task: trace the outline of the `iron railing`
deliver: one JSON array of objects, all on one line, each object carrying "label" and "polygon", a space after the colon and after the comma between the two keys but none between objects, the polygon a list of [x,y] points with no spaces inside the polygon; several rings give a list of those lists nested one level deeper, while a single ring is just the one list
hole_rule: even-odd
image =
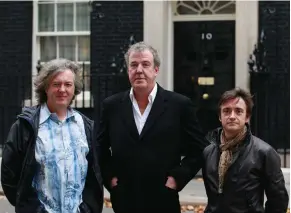
[{"label": "iron railing", "polygon": [[[21,111],[22,107],[26,106],[27,107],[32,106],[37,104],[33,84],[35,76],[27,75],[11,75],[1,76],[1,81],[5,83],[4,90],[0,90],[0,156],[1,154],[1,148],[5,141],[10,128],[12,124],[16,119],[16,117]],[[129,88],[129,83],[127,75],[123,73],[96,74],[94,75],[83,72],[82,77],[84,84],[81,94],[77,95],[71,106],[76,108],[93,120],[97,120],[100,114],[101,104],[104,99],[109,96]]]},{"label": "iron railing", "polygon": [[266,35],[263,29],[262,31],[258,43],[255,47],[252,55],[250,55],[249,67],[250,77],[250,88],[252,95],[253,93],[254,107],[251,122],[251,126],[253,134],[266,141],[277,150],[281,158],[282,167],[290,167],[290,119],[289,121],[290,113],[290,72],[279,72],[273,69],[269,66],[267,66],[266,59],[267,53],[265,43]]}]

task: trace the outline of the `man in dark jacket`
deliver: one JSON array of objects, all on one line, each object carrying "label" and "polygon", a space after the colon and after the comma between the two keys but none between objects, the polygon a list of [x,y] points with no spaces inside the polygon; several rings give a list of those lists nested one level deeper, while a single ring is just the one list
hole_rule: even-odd
[{"label": "man in dark jacket", "polygon": [[1,169],[1,181],[4,192],[10,203],[15,206],[15,212],[20,213],[101,213],[103,205],[103,190],[97,158],[98,147],[94,144],[93,137],[93,121],[83,115],[70,107],[74,97],[80,93],[82,86],[79,66],[74,62],[64,59],[57,59],[51,61],[44,65],[35,82],[36,94],[39,105],[24,109],[10,129],[7,140],[4,147]]},{"label": "man in dark jacket", "polygon": [[[219,116],[222,127],[210,132],[207,137],[211,144],[203,151],[205,163],[202,169],[205,187],[208,198],[208,202],[205,213],[286,213],[289,200],[280,164],[280,158],[274,149],[268,144],[251,134],[249,123],[252,111],[253,103],[251,95],[242,89],[237,88],[223,93],[219,105]],[[264,191],[267,197],[264,210]]]},{"label": "man in dark jacket", "polygon": [[[110,191],[113,209],[117,213],[151,213],[155,212],[172,213],[180,213],[179,191],[193,178],[200,169],[202,164],[202,151],[208,145],[196,119],[194,106],[188,98],[179,94],[165,90],[156,83],[156,77],[159,71],[160,60],[156,50],[145,42],[140,42],[131,46],[125,56],[128,68],[128,74],[132,89],[116,94],[106,99],[103,104],[103,111],[99,130],[98,139],[101,149],[100,163],[105,187]],[[182,153],[186,154],[181,161]]]}]

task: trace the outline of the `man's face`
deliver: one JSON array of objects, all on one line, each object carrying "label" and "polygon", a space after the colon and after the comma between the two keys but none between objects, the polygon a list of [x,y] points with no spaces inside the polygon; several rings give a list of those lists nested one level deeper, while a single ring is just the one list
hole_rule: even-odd
[{"label": "man's face", "polygon": [[75,88],[74,83],[74,73],[70,70],[68,69],[64,71],[59,73],[53,78],[51,80],[47,89],[46,88],[47,100],[47,104],[55,108],[56,107],[67,107],[69,106],[74,95]]},{"label": "man's face", "polygon": [[247,107],[245,101],[241,98],[235,98],[227,101],[223,104],[221,105],[220,110],[220,120],[223,128],[226,133],[231,134],[235,134],[242,130],[244,128],[245,124],[249,122],[249,115],[247,115]]},{"label": "man's face", "polygon": [[148,50],[144,50],[146,51],[138,52],[131,52],[129,56],[129,61],[128,70],[129,80],[133,88],[138,89],[147,89],[153,87],[155,82],[155,79],[157,75],[159,70],[158,67],[155,67],[152,53]]}]

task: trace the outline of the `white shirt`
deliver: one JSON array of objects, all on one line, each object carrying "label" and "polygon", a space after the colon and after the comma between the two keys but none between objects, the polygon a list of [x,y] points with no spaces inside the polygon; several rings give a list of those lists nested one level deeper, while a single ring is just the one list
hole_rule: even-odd
[{"label": "white shirt", "polygon": [[141,134],[143,128],[148,116],[150,112],[154,101],[157,93],[157,84],[155,84],[155,85],[148,97],[148,104],[143,114],[141,114],[138,104],[134,96],[133,89],[134,88],[131,88],[130,93],[130,98],[133,104],[133,113],[135,121],[139,134]]}]

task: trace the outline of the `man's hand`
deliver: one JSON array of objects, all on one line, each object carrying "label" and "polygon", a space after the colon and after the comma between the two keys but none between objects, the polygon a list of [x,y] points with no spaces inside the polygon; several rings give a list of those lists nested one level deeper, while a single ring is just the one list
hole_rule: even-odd
[{"label": "man's hand", "polygon": [[172,177],[170,176],[169,175],[166,183],[165,186],[172,189],[176,190],[177,189],[177,185],[175,179]]},{"label": "man's hand", "polygon": [[113,177],[111,181],[111,188],[115,187],[116,185],[117,187],[118,181],[117,177]]}]

